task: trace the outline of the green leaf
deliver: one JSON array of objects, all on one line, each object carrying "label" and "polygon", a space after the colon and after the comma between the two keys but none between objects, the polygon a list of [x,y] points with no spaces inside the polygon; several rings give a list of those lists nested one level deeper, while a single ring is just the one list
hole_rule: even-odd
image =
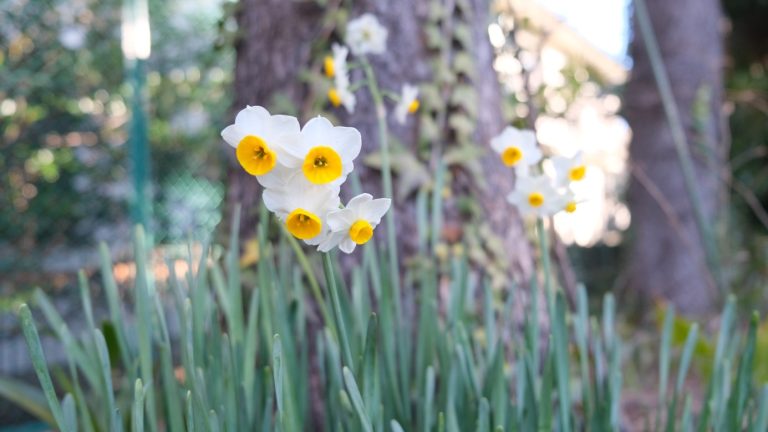
[{"label": "green leaf", "polygon": [[344,367],[343,370],[344,381],[354,409],[358,417],[363,428],[367,432],[373,432],[373,429],[370,420],[367,415],[365,410],[363,401],[357,385],[355,381],[354,376],[348,367]]},{"label": "green leaf", "polygon": [[71,394],[67,393],[62,401],[62,408],[64,420],[66,427],[62,428],[66,430],[77,431],[78,429],[78,424],[76,411],[75,404],[74,400]]},{"label": "green leaf", "polygon": [[141,379],[137,379],[134,388],[134,396],[132,410],[132,416],[131,420],[133,432],[144,432],[144,404],[145,390]]},{"label": "green leaf", "polygon": [[46,397],[41,390],[26,383],[9,378],[0,377],[0,396],[10,401],[23,409],[38,419],[55,427],[56,423],[51,410],[47,404]]},{"label": "green leaf", "polygon": [[66,420],[57,396],[55,392],[39,338],[38,332],[27,304],[22,304],[19,308],[19,314],[21,321],[22,330],[29,349],[29,353],[34,369],[39,381],[51,412],[57,425],[61,428],[63,432],[77,432],[68,428]]},{"label": "green leaf", "polygon": [[115,415],[116,411],[112,380],[112,372],[110,363],[109,354],[103,334],[98,330],[94,330],[94,336],[100,367],[103,387],[102,397],[106,398],[106,406],[108,419],[108,423],[113,430],[119,421]]}]

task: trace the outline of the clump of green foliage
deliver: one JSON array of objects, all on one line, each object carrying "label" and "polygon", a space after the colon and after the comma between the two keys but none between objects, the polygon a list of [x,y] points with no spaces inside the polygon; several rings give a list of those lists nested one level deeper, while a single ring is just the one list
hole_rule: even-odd
[{"label": "clump of green foliage", "polygon": [[[130,320],[120,303],[108,250],[102,247],[102,288],[110,312],[101,324],[95,321],[87,278],[81,273],[80,288],[87,331],[81,338],[73,335],[43,292],[36,293],[35,302],[68,355],[64,369],[50,373],[29,306],[21,305],[19,314],[41,390],[12,380],[0,379],[0,393],[61,431],[254,430],[422,431],[615,430],[622,429],[622,341],[616,331],[614,299],[606,295],[601,317],[589,317],[586,290],[579,289],[575,310],[568,309],[563,294],[546,289],[541,297],[535,283],[524,292],[512,286],[504,293],[495,292],[471,270],[463,256],[453,257],[447,274],[441,274],[436,263],[424,263],[404,274],[406,305],[392,293],[386,257],[377,247],[364,247],[363,260],[345,279],[336,259],[324,259],[325,285],[315,275],[318,256],[306,256],[296,240],[288,234],[270,242],[268,214],[263,210],[258,232],[259,258],[254,271],[241,269],[236,215],[227,252],[204,246],[201,258],[188,257],[189,271],[180,281],[170,262],[167,287],[154,283],[142,229],[135,233],[136,276]],[[679,357],[674,355],[674,311],[668,311],[664,320],[659,357],[658,409],[648,424],[659,430],[765,430],[768,425],[768,385],[758,397],[752,381],[758,318],[753,315],[746,337],[737,330],[734,301],[730,299],[723,315],[712,368],[701,410],[694,412],[692,396],[683,391],[698,337],[698,325],[690,326]],[[161,289],[171,292],[172,306],[162,303]],[[178,335],[169,331],[170,313],[178,324]],[[550,321],[541,321],[543,303]]]}]

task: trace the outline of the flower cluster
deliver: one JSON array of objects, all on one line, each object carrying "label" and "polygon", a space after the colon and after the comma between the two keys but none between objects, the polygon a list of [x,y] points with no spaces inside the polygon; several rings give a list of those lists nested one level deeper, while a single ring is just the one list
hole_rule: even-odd
[{"label": "flower cluster", "polygon": [[327,118],[319,116],[308,121],[302,128],[295,116],[273,115],[260,106],[248,106],[237,114],[234,124],[225,128],[221,134],[225,141],[236,149],[237,160],[246,172],[254,176],[265,189],[263,195],[264,205],[281,220],[291,234],[311,245],[316,245],[320,251],[327,252],[337,246],[346,253],[351,253],[357,244],[365,244],[372,236],[374,230],[390,207],[390,199],[374,199],[368,194],[362,194],[350,200],[346,208],[340,205],[340,187],[354,168],[354,161],[361,151],[361,135],[355,128],[334,126]]},{"label": "flower cluster", "polygon": [[502,133],[492,139],[490,144],[493,150],[498,153],[503,163],[507,166],[515,169],[517,179],[514,191],[507,196],[507,200],[525,214],[541,217],[551,216],[561,211],[574,212],[577,206],[576,198],[570,187],[570,183],[582,180],[586,174],[586,167],[579,152],[570,157],[558,156],[547,158],[551,172],[546,172],[542,167],[544,160],[542,152],[537,143],[534,130],[522,130],[509,126],[504,129]]},{"label": "flower cluster", "polygon": [[[347,59],[350,52],[360,58],[370,54],[376,55],[385,53],[388,33],[373,14],[365,14],[349,22],[346,31],[346,46],[332,44],[332,53],[324,58],[323,65],[324,73],[329,79],[333,79],[333,83],[328,92],[328,99],[334,107],[342,106],[350,113],[354,112],[356,104],[355,88],[350,81],[349,70]],[[407,115],[415,113],[420,105],[418,98],[418,88],[409,84],[404,84],[399,97],[395,94],[392,98],[399,102],[394,110],[395,119],[401,124],[405,124]]]}]

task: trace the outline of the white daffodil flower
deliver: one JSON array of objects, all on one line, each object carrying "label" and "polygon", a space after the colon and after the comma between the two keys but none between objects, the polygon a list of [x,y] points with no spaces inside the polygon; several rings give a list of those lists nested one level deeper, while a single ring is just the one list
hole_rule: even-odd
[{"label": "white daffodil flower", "polygon": [[345,253],[352,253],[357,245],[365,244],[372,238],[374,230],[390,207],[392,201],[387,198],[373,199],[370,194],[365,193],[352,198],[344,209],[332,211],[327,215],[327,222],[331,233],[318,245],[318,251],[327,252],[337,246]]},{"label": "white daffodil flower", "polygon": [[497,136],[491,140],[491,146],[500,156],[502,161],[507,167],[515,167],[519,175],[527,175],[529,167],[538,163],[542,157],[542,153],[537,144],[534,131],[525,129],[521,130],[514,127],[508,126]]},{"label": "white daffodil flower", "polygon": [[575,194],[571,190],[567,189],[563,192],[558,194],[553,210],[555,214],[560,211],[564,211],[568,213],[574,213],[577,209],[579,203],[576,199]]},{"label": "white daffodil flower", "polygon": [[555,171],[558,184],[565,186],[570,182],[580,181],[586,176],[586,165],[584,164],[581,152],[577,152],[573,157],[554,156],[551,159]]},{"label": "white daffodil flower", "polygon": [[268,174],[277,166],[278,161],[287,158],[286,149],[295,145],[298,141],[300,130],[299,122],[295,117],[283,115],[272,115],[264,108],[260,106],[248,106],[237,114],[234,124],[227,126],[221,133],[222,138],[230,145],[236,149],[237,160],[246,172],[259,178]]},{"label": "white daffodil flower", "polygon": [[285,177],[279,179],[264,190],[263,199],[266,207],[285,223],[287,230],[293,235],[311,245],[316,245],[325,239],[329,231],[326,218],[330,211],[338,209],[340,205],[339,188],[315,185],[306,180],[301,172],[282,169],[277,172]]},{"label": "white daffodil flower", "polygon": [[346,41],[353,54],[357,55],[376,54],[383,54],[386,49],[386,43],[388,32],[386,28],[382,26],[376,17],[370,13],[366,13],[348,23],[346,33]]},{"label": "white daffodil flower", "polygon": [[407,114],[412,114],[416,112],[420,106],[420,102],[418,98],[418,88],[409,84],[405,84],[402,88],[399,102],[395,109],[395,117],[399,124],[404,124],[406,121]]},{"label": "white daffodil flower", "polygon": [[350,90],[348,85],[339,85],[337,82],[335,86],[330,88],[327,95],[329,100],[334,107],[344,106],[348,113],[354,113],[356,102],[356,96]]},{"label": "white daffodil flower", "polygon": [[324,60],[324,72],[328,78],[334,78],[338,75],[347,75],[347,60],[349,49],[342,45],[335,43],[332,46],[332,56],[326,56]]},{"label": "white daffodil flower", "polygon": [[349,52],[348,48],[338,44],[333,44],[332,49],[333,53],[333,57],[328,56],[325,60],[325,72],[328,77],[334,78],[334,84],[328,92],[328,97],[332,105],[336,107],[343,105],[349,113],[353,113],[356,105],[356,98],[350,89],[350,83],[346,60]]},{"label": "white daffodil flower", "polygon": [[526,215],[534,215],[540,217],[551,215],[562,209],[558,207],[561,202],[557,191],[554,187],[550,178],[541,174],[540,176],[522,177],[518,177],[514,191],[507,196],[507,200],[518,208],[520,212]]},{"label": "white daffodil flower", "polygon": [[285,165],[290,168],[299,169],[311,184],[337,186],[341,185],[354,167],[353,161],[359,155],[361,148],[361,136],[357,129],[350,127],[337,127],[324,117],[318,116],[307,122],[301,131],[296,145],[285,149],[290,156],[286,158]]}]

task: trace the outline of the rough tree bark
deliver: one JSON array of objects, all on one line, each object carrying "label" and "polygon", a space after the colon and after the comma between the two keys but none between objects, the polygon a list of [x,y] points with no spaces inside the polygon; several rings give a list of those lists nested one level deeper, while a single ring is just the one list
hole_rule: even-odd
[{"label": "rough tree bark", "polygon": [[[716,306],[717,294],[713,278],[707,267],[703,240],[699,232],[692,204],[677,157],[668,121],[665,115],[647,51],[637,29],[630,49],[634,64],[624,99],[626,116],[633,130],[630,152],[632,175],[629,192],[629,202],[634,232],[629,264],[630,288],[649,297],[665,297],[684,313],[699,314],[710,311]],[[694,164],[705,217],[708,224],[715,224],[722,184],[719,179],[726,153],[721,135],[722,70],[723,46],[721,30],[721,11],[719,0],[646,0],[653,27],[683,122]]]},{"label": "rough tree bark", "polygon": [[[299,72],[311,64],[310,45],[319,38],[329,38],[322,26],[323,11],[315,1],[243,0],[238,15],[241,36],[236,44],[237,56],[235,79],[235,110],[248,104],[270,106],[276,93],[285,96],[301,107],[308,91],[299,79]],[[365,0],[355,2],[349,17],[355,17],[365,12],[374,13],[389,30],[388,49],[386,54],[371,59],[382,87],[398,92],[403,83],[417,83],[431,80],[432,70],[427,54],[426,36],[423,30],[431,0]],[[488,154],[482,162],[488,187],[480,189],[476,183],[467,185],[466,176],[453,176],[464,180],[463,188],[472,188],[487,214],[491,226],[503,240],[513,276],[524,280],[531,272],[531,252],[525,238],[520,216],[504,201],[504,192],[512,190],[512,178],[492,154]],[[478,95],[478,125],[475,139],[478,146],[486,147],[492,137],[505,126],[501,111],[501,92],[496,74],[492,67],[493,50],[486,35],[491,16],[489,0],[471,0],[471,28],[475,45],[472,52],[476,65],[476,75],[473,83]],[[229,171],[228,202],[230,206],[240,202],[245,212],[243,228],[255,226],[255,209],[260,196],[257,183],[233,163]],[[357,127],[363,136],[363,155],[380,149],[377,139],[374,109],[366,90],[357,91],[358,103],[355,113],[349,116],[340,115],[346,125]],[[398,240],[405,251],[414,250],[415,214],[414,199],[395,200],[398,229]],[[417,122],[411,121],[405,126],[398,126],[391,117],[389,123],[391,136],[410,149],[415,147],[419,132]],[[360,170],[364,189],[380,195],[380,175],[358,163],[355,168]],[[309,117],[317,113],[304,113]],[[353,80],[361,78],[353,74]]]}]

